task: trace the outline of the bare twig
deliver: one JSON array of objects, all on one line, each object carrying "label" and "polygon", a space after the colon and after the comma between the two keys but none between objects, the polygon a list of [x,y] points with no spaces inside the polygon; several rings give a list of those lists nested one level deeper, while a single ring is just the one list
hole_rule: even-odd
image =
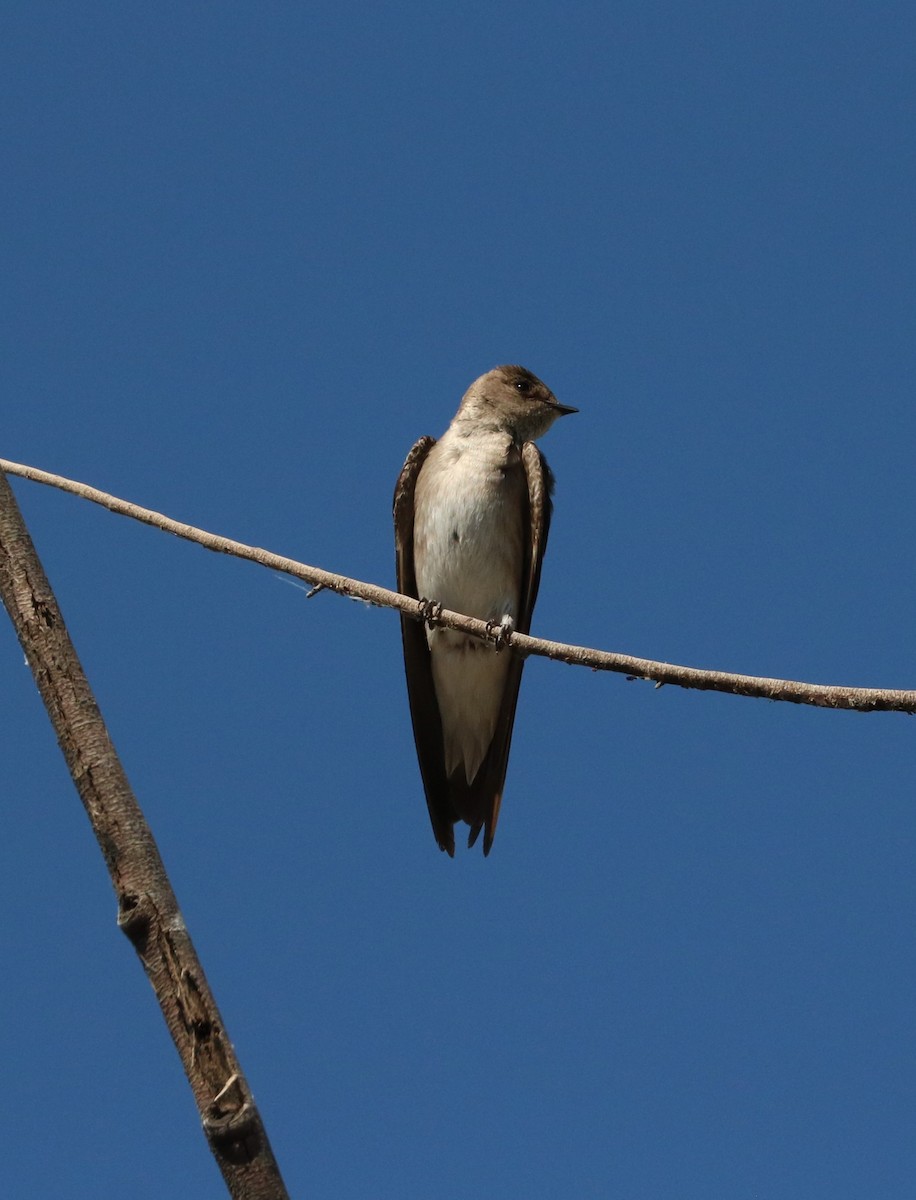
[{"label": "bare twig", "polygon": [[[506,636],[491,628],[483,621],[444,609],[436,613],[436,624],[460,631],[484,641],[496,642],[500,637],[523,655],[536,655],[598,670],[604,670],[681,687],[861,712],[888,711],[916,713],[916,691],[829,685],[729,673],[664,663],[623,654],[556,642],[515,633]],[[194,542],[210,550],[243,558],[304,580],[317,588],[355,597],[374,605],[393,608],[413,619],[422,620],[427,616],[420,601],[381,587],[336,574],[201,530],[69,479],[0,459],[1,470],[75,494],[116,512]]]},{"label": "bare twig", "polygon": [[9,612],[106,861],[118,901],[118,923],[132,943],[148,975],[191,1084],[209,1143],[232,1196],[246,1200],[284,1200],[287,1196],[267,1135],[193,946],[153,838],[120,763],[7,480],[0,469],[0,594]]}]

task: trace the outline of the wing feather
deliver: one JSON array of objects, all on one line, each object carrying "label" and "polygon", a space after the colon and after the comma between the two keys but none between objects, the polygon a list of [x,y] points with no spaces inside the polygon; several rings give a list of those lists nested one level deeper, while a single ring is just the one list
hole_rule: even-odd
[{"label": "wing feather", "polygon": [[[542,562],[546,548],[552,510],[553,477],[544,457],[533,442],[525,442],[521,450],[521,461],[527,484],[527,510],[524,514],[524,543],[523,583],[519,612],[515,628],[520,632],[528,634],[539,588]],[[509,651],[512,655],[500,717],[490,748],[471,789],[476,792],[476,819],[470,822],[472,826],[468,844],[473,845],[483,824],[485,829],[483,846],[484,856],[488,855],[494,839],[502,798],[524,660],[516,651]]]},{"label": "wing feather", "polygon": [[[439,848],[454,856],[454,823],[459,817],[451,804],[449,787],[445,772],[441,720],[433,681],[431,659],[424,624],[401,615],[401,626],[409,704],[417,754],[432,827]],[[414,501],[417,478],[435,439],[425,436],[415,444],[408,455],[396,484],[393,509],[395,531],[397,587],[399,592],[419,599],[414,564]]]}]

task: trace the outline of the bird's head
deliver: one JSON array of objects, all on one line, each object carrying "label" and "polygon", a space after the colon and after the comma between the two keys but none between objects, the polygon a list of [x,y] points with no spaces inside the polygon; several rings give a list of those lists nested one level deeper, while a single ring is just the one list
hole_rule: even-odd
[{"label": "bird's head", "polygon": [[544,434],[559,416],[576,413],[577,409],[560,404],[547,386],[528,369],[515,365],[504,365],[491,370],[474,381],[462,400],[461,413],[511,434],[518,443],[536,439]]}]

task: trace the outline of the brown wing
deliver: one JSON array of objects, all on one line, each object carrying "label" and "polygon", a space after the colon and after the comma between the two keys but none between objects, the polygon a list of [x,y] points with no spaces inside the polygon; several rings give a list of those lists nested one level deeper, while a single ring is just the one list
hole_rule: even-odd
[{"label": "brown wing", "polygon": [[[468,845],[473,846],[483,824],[485,828],[483,851],[488,856],[495,834],[503,791],[524,659],[516,652],[510,651],[511,657],[500,718],[490,748],[472,785],[459,784],[454,778],[451,784],[464,794],[455,806],[464,813],[473,813]],[[521,461],[527,483],[528,510],[523,519],[525,523],[523,585],[516,630],[528,634],[539,587],[542,562],[546,547],[552,510],[553,477],[544,457],[533,442],[526,442],[521,448]]]},{"label": "brown wing", "polygon": [[[441,721],[433,682],[431,660],[424,623],[401,616],[401,627],[410,710],[419,764],[434,834],[439,848],[454,856],[454,824],[459,818],[451,803],[449,786],[445,771]],[[401,593],[419,599],[414,566],[414,500],[417,478],[435,439],[425,436],[415,444],[408,455],[396,484],[393,508],[395,533],[397,586]]]}]

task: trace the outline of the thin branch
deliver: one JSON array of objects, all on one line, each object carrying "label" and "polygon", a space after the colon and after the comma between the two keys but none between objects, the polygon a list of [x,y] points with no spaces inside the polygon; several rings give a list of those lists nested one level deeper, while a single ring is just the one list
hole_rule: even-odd
[{"label": "thin branch", "polygon": [[231,1196],[244,1200],[286,1200],[287,1196],[267,1135],[187,930],[156,845],[119,760],[6,477],[0,469],[0,594],[13,622],[108,867],[118,902],[118,922],[142,961],[191,1084],[208,1140]]},{"label": "thin branch", "polygon": [[[890,711],[916,713],[916,691],[819,684],[715,671],[660,662],[618,653],[551,641],[515,633],[508,636],[481,620],[437,608],[434,623],[492,643],[507,642],[521,654],[541,656],[571,664],[682,687],[859,712]],[[413,620],[429,619],[429,607],[418,600],[381,587],[333,573],[198,529],[75,481],[27,466],[0,459],[0,469],[27,479],[59,488],[111,510],[199,544],[209,550],[239,557],[304,580],[317,589],[325,589],[363,600],[375,606],[394,608]]]}]

